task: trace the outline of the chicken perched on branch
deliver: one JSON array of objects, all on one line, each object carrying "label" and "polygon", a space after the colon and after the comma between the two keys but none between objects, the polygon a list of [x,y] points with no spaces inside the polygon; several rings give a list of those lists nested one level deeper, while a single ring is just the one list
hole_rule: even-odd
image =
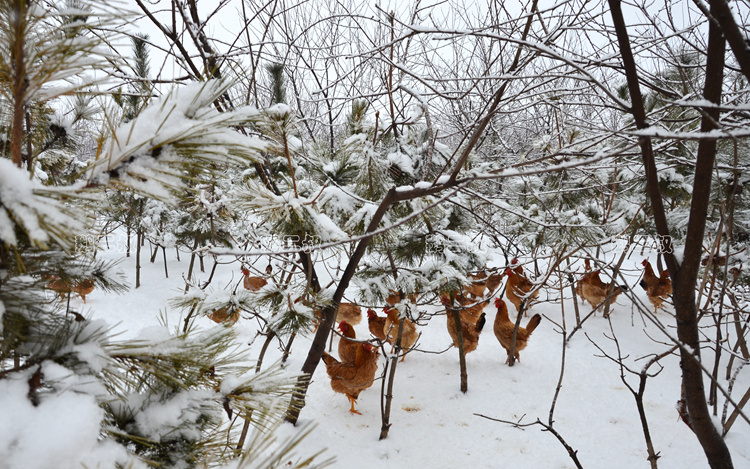
[{"label": "chicken perched on branch", "polygon": [[387,341],[385,330],[386,317],[382,317],[378,316],[376,312],[369,308],[367,312],[368,316],[368,327],[371,333],[377,338],[382,341]]},{"label": "chicken perched on branch", "polygon": [[346,395],[351,404],[350,412],[360,414],[354,407],[361,391],[362,391],[372,386],[377,369],[378,351],[369,344],[365,343],[358,343],[354,361],[346,363],[337,360],[326,352],[323,352],[322,358],[326,366],[326,370],[331,380],[331,388],[336,392],[341,393]]},{"label": "chicken perched on branch", "polygon": [[471,304],[466,308],[461,301],[469,301],[465,299],[458,301],[459,305],[455,306],[447,295],[441,295],[441,301],[446,308],[447,328],[455,347],[458,347],[458,337],[456,321],[453,312],[457,310],[459,313],[460,322],[464,346],[464,353],[467,354],[475,350],[478,346],[478,342],[480,334],[486,322],[486,315],[483,311],[484,307],[490,302],[487,301],[475,304]]},{"label": "chicken perched on branch", "polygon": [[354,362],[356,355],[356,351],[358,347],[359,343],[349,339],[356,339],[356,334],[352,326],[345,321],[341,321],[339,324],[339,329],[343,337],[340,338],[338,346],[338,351],[339,359],[343,362]]},{"label": "chicken perched on branch", "polygon": [[650,301],[655,308],[654,312],[657,313],[663,302],[667,298],[672,295],[672,284],[668,270],[663,270],[657,278],[648,259],[644,259],[642,263],[644,267],[644,274],[640,283],[641,287],[645,290]]},{"label": "chicken perched on branch", "polygon": [[508,268],[506,268],[505,273],[508,277],[505,294],[506,298],[513,303],[518,313],[521,308],[521,304],[525,299],[526,301],[524,314],[528,316],[528,310],[531,306],[533,301],[538,297],[539,289],[534,290],[535,284],[528,279],[524,274],[523,269],[517,258],[514,258]]},{"label": "chicken perched on branch", "polygon": [[[511,351],[513,332],[515,328],[515,323],[510,320],[506,303],[500,298],[496,298],[495,305],[497,308],[497,314],[494,323],[493,331],[496,337],[508,355],[506,363],[510,362]],[[516,360],[520,362],[520,351],[526,348],[528,340],[531,334],[541,322],[541,315],[535,314],[529,321],[525,327],[519,327],[516,336],[515,350],[513,354]]]},{"label": "chicken perched on branch", "polygon": [[[586,272],[576,285],[576,291],[582,301],[588,301],[592,308],[595,310],[605,304],[610,304],[616,301],[617,297],[624,291],[628,290],[627,285],[613,285],[615,282],[605,283],[600,279],[600,270]],[[587,270],[590,270],[588,259],[586,259],[586,264]],[[610,287],[612,290],[610,299]]]},{"label": "chicken perched on branch", "polygon": [[[401,321],[399,311],[394,308],[384,308],[387,315],[385,319],[384,330],[387,342],[395,347],[397,341],[399,325]],[[405,317],[404,320],[401,342],[401,349],[409,351],[417,341],[419,335],[416,329],[416,325],[410,319]],[[405,354],[403,354],[401,361],[405,360]]]}]

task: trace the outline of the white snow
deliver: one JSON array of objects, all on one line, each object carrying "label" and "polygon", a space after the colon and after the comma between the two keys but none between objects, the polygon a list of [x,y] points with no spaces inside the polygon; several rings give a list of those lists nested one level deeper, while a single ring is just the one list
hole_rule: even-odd
[{"label": "white snow", "polygon": [[[296,428],[284,423],[276,430],[279,440],[296,433],[308,423],[317,426],[296,449],[296,454],[311,456],[325,449],[322,458],[335,457],[333,467],[382,468],[394,467],[475,468],[505,467],[522,468],[574,468],[574,464],[559,442],[534,421],[547,423],[562,364],[563,342],[560,327],[565,324],[569,334],[575,324],[573,303],[569,297],[560,305],[557,286],[550,283],[543,288],[539,302],[529,312],[545,316],[514,367],[505,365],[505,353],[491,332],[496,308],[486,307],[487,321],[476,351],[468,355],[468,393],[459,392],[458,350],[449,347],[451,342],[443,315],[418,328],[422,335],[417,348],[397,367],[389,436],[380,442],[380,380],[361,394],[356,407],[363,415],[350,415],[348,399],[332,390],[322,362],[318,365]],[[644,439],[633,396],[621,380],[619,367],[601,354],[592,342],[614,357],[617,353],[608,321],[599,314],[586,322],[565,349],[565,370],[554,413],[554,427],[575,451],[584,468],[649,469]],[[29,389],[26,379],[0,381],[0,456],[0,467],[48,468],[53,467],[110,467],[123,456],[121,447],[98,440],[101,411],[92,397],[71,392],[33,408],[26,396]],[[159,324],[159,311],[166,308],[169,298],[182,296],[183,277],[172,272],[186,272],[189,255],[177,262],[172,251],[168,257],[170,277],[165,280],[161,263],[144,263],[143,287],[118,296],[96,290],[87,296],[87,309],[93,318],[115,324],[122,337],[164,339],[171,328]],[[660,469],[707,468],[706,459],[694,435],[678,416],[674,405],[680,397],[679,356],[663,359],[664,371],[648,380],[645,393],[645,407]],[[666,346],[648,337],[665,338],[633,308],[631,300],[622,295],[615,306],[610,319],[627,365],[638,371],[643,367],[642,357],[665,350]],[[750,427],[740,419],[726,438],[737,468],[750,468]],[[151,413],[138,424],[154,430],[185,417],[176,414],[177,407],[148,403]],[[296,338],[287,369],[296,374],[304,361],[313,336],[309,334]],[[256,358],[261,341],[253,342],[258,324],[243,318],[234,326],[239,336],[252,345],[251,355]],[[637,283],[642,257],[633,257],[623,268],[634,295],[649,304]],[[231,284],[237,265],[219,266],[212,284],[216,287]],[[264,370],[280,357],[280,351],[271,346],[264,360]],[[734,389],[745,390],[750,384],[750,375],[741,372]],[[659,319],[673,326],[671,305],[659,313]],[[135,260],[131,257],[119,265],[132,278]],[[370,337],[365,320],[355,327],[358,338]],[[169,324],[180,324],[180,311],[168,310]],[[520,427],[490,420],[481,416],[529,425]],[[100,253],[101,258],[120,258],[115,250]],[[201,328],[214,326],[206,317],[198,319]],[[356,300],[358,292],[352,287],[345,296]],[[637,387],[637,376],[626,375],[629,384]],[[589,305],[579,305],[582,317],[590,311]],[[419,306],[419,310],[438,311],[438,306]],[[197,275],[199,281],[207,280],[209,269]],[[222,384],[221,390],[231,389],[231,380]],[[78,298],[72,300],[76,308],[84,306]],[[504,264],[500,256],[491,265]]]},{"label": "white snow", "polygon": [[[110,440],[99,440],[103,411],[91,395],[72,392],[65,393],[52,399],[42,399],[38,406],[34,407],[27,397],[29,387],[26,379],[0,381],[0,408],[4,409],[0,424],[0,468],[14,468],[41,469],[83,467],[114,467],[115,463],[127,461],[124,448]],[[137,463],[134,467],[146,467]]]}]

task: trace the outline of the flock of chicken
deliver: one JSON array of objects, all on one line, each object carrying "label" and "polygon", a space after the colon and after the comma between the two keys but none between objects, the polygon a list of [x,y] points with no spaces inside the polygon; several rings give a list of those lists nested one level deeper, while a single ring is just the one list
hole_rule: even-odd
[{"label": "flock of chicken", "polygon": [[[497,290],[503,277],[507,277],[504,297],[514,305],[518,315],[526,315],[539,293],[539,286],[527,278],[517,258],[502,272],[480,272],[469,276],[471,282],[459,291],[442,292],[440,296],[447,320],[446,325],[455,347],[462,345],[465,355],[477,349],[480,334],[486,322],[485,309]],[[358,341],[353,326],[362,322],[361,306],[351,303],[341,303],[337,311],[337,320],[341,334],[338,346],[339,360],[324,352],[322,357],[334,391],[346,395],[351,404],[350,412],[359,413],[354,407],[359,394],[374,383],[379,354],[377,348],[367,341]],[[419,337],[416,324],[407,317],[401,317],[397,305],[405,300],[416,306],[418,294],[403,295],[399,292],[393,292],[386,298],[385,317],[381,317],[372,309],[367,310],[369,332],[381,343],[397,344],[398,331],[401,331],[400,351],[405,351],[401,359],[414,347]],[[494,334],[508,356],[506,363],[510,362],[511,355],[520,362],[520,351],[526,347],[530,336],[542,320],[541,315],[535,313],[523,328],[510,319],[505,301],[498,296],[494,303],[497,310],[493,326]],[[584,302],[588,302],[594,310],[612,302],[629,287],[601,281],[599,270],[592,270],[588,259],[585,259],[585,274],[576,282],[575,293]],[[656,312],[673,292],[668,270],[664,270],[657,276],[648,260],[643,260],[644,273],[640,283]],[[94,290],[93,279],[72,282],[48,274],[46,287],[60,295],[61,299],[75,292],[85,301],[85,296]],[[212,312],[209,317],[216,322],[236,322],[239,318],[239,309],[226,307]],[[268,284],[267,278],[251,276],[249,270],[243,266],[243,285],[247,290],[258,291]],[[270,263],[265,274],[271,275]]]},{"label": "flock of chicken", "polygon": [[61,300],[65,300],[69,294],[75,293],[79,295],[86,304],[86,295],[90,294],[95,289],[95,284],[93,279],[85,279],[77,281],[72,281],[61,278],[55,275],[45,274],[42,278],[47,282],[45,286],[48,289],[53,291],[60,296]]},{"label": "flock of chicken", "polygon": [[[486,322],[485,308],[497,289],[503,277],[507,277],[505,298],[514,305],[518,314],[525,314],[538,296],[539,287],[525,276],[521,265],[515,259],[503,272],[489,273],[483,272],[471,276],[471,283],[460,291],[444,292],[441,296],[441,302],[445,308],[446,324],[454,346],[459,347],[459,324],[464,353],[468,354],[477,348],[479,336]],[[358,341],[353,326],[362,321],[358,311],[352,309],[350,303],[342,312],[340,308],[337,318],[341,335],[338,346],[339,360],[324,351],[323,360],[334,391],[346,395],[351,405],[350,412],[360,414],[355,408],[356,401],[362,391],[370,387],[374,383],[379,354],[377,348],[367,341]],[[368,327],[370,332],[378,341],[396,346],[397,332],[402,327],[400,348],[404,353],[401,359],[414,347],[419,337],[416,324],[407,317],[401,317],[395,306],[406,299],[416,306],[417,297],[413,294],[407,298],[393,291],[386,300],[385,317],[380,316],[372,309],[367,309]],[[493,327],[494,334],[508,356],[506,364],[512,356],[520,362],[520,351],[526,348],[530,336],[540,323],[542,318],[539,314],[532,315],[525,327],[517,327],[515,322],[510,319],[506,302],[498,296],[494,302],[497,311]],[[583,302],[587,301],[595,310],[607,303],[615,301],[618,295],[628,288],[624,285],[606,284],[601,280],[599,271],[592,270],[587,259],[585,272],[576,285],[576,292]],[[663,302],[673,292],[667,270],[656,276],[648,260],[643,260],[644,274],[640,283],[657,312]],[[485,290],[489,290],[489,297],[485,296]],[[512,342],[515,329],[515,345]]]}]

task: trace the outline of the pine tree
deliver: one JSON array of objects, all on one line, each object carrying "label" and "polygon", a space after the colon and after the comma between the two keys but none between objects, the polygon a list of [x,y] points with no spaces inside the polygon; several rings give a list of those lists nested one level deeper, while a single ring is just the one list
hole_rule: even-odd
[{"label": "pine tree", "polygon": [[[281,422],[299,377],[274,366],[259,374],[250,372],[249,358],[231,328],[221,326],[201,331],[191,327],[175,334],[166,325],[144,340],[114,341],[105,322],[70,310],[45,288],[92,278],[97,288],[117,293],[125,285],[111,264],[96,261],[86,248],[94,238],[94,204],[107,209],[102,190],[114,189],[173,206],[200,195],[202,186],[193,182],[199,177],[209,179],[227,165],[244,168],[259,159],[264,143],[235,131],[259,119],[256,111],[244,108],[220,114],[212,104],[233,85],[230,80],[216,80],[173,89],[127,120],[119,113],[104,116],[110,127],[100,136],[95,158],[73,184],[58,178],[52,188],[30,176],[31,153],[24,154],[24,129],[33,109],[55,108],[64,94],[96,92],[95,83],[83,80],[91,70],[105,75],[115,58],[99,42],[126,19],[124,12],[109,6],[73,1],[55,6],[47,3],[2,1],[0,35],[0,89],[11,112],[5,126],[6,157],[0,158],[0,333],[0,407],[16,410],[8,417],[20,440],[2,448],[4,463],[14,467],[144,467],[150,465],[193,467],[222,464],[236,454],[225,445],[236,443],[240,431],[231,425],[232,415],[253,413],[258,435],[247,448],[238,465],[262,462],[268,467],[285,466],[295,441],[286,442],[269,458],[266,453],[274,426]],[[312,467],[311,459],[296,459],[295,467]],[[45,422],[44,436],[35,433],[35,422]]]}]

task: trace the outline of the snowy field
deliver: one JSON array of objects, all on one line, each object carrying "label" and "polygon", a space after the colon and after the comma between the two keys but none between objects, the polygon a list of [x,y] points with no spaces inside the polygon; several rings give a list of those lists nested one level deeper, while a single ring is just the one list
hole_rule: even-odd
[{"label": "snowy field", "polygon": [[[514,368],[504,364],[506,355],[491,331],[496,308],[486,307],[487,323],[476,351],[468,355],[468,393],[460,393],[458,352],[454,347],[442,353],[411,353],[398,365],[389,438],[380,442],[380,381],[360,395],[357,408],[363,415],[350,415],[346,396],[332,392],[322,361],[313,378],[299,423],[314,422],[316,427],[297,452],[310,455],[326,449],[320,459],[335,458],[332,467],[382,468],[397,467],[475,468],[575,468],[564,447],[539,425],[518,427],[481,417],[530,424],[538,420],[547,424],[561,372],[563,307],[568,332],[576,325],[572,299],[559,303],[560,292],[554,285],[545,288],[531,312],[545,316]],[[634,397],[622,381],[618,364],[602,356],[594,343],[615,357],[617,353],[608,321],[599,314],[586,322],[567,346],[562,386],[554,408],[554,428],[576,452],[584,468],[632,469],[650,467]],[[161,252],[151,265],[147,248],[142,255],[142,286],[119,296],[93,291],[84,306],[80,299],[73,300],[73,308],[116,325],[120,338],[137,337],[141,329],[159,324],[160,311],[167,310],[168,299],[182,294],[189,256],[183,253],[178,263],[174,250],[168,251],[169,279],[165,279]],[[663,358],[664,370],[647,381],[645,407],[660,469],[704,468],[709,466],[696,439],[674,409],[680,393],[678,357]],[[610,322],[628,364],[639,371],[652,354],[667,350],[663,335],[651,324],[647,324],[624,294],[614,307]],[[444,316],[437,316],[421,329],[419,350],[441,352],[451,344]],[[750,427],[738,420],[727,438],[736,468],[750,468]],[[636,295],[648,304],[644,291],[637,286],[643,258],[635,253],[622,266]],[[211,288],[222,288],[240,280],[239,263],[219,266]],[[302,367],[312,336],[297,338],[288,364],[295,373]],[[234,326],[249,343],[255,338],[256,322],[241,320]],[[133,285],[135,260],[130,256],[119,265]],[[167,312],[170,328],[180,325],[180,311]],[[366,318],[355,329],[359,338],[369,336]],[[734,389],[747,390],[750,380],[745,372]],[[282,354],[272,347],[263,363],[269,364]],[[113,248],[99,257],[116,259],[124,255]],[[672,327],[669,307],[658,315]],[[627,373],[627,382],[637,390],[638,377]],[[285,423],[280,436],[294,433],[297,429]],[[207,279],[213,261],[206,259],[206,272],[198,275]],[[214,327],[210,319],[200,318],[199,326]],[[579,307],[583,317],[592,310],[586,305]],[[255,357],[263,339],[252,344]],[[353,288],[348,299],[357,300]],[[516,313],[509,304],[512,319]],[[424,306],[432,312],[437,306]]]}]

